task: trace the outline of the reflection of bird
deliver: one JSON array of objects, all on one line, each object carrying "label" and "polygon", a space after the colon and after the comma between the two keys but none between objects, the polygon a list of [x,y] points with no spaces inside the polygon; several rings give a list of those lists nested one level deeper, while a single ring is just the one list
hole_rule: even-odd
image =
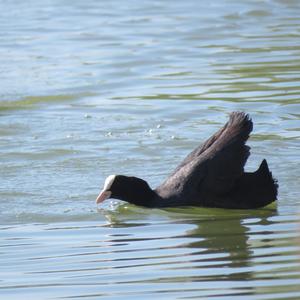
[{"label": "reflection of bird", "polygon": [[278,186],[268,168],[267,161],[263,160],[258,170],[252,173],[244,172],[244,166],[250,153],[250,147],[245,145],[253,126],[251,119],[242,112],[232,112],[226,125],[216,133],[203,144],[190,153],[168,178],[157,188],[152,190],[146,181],[139,178],[120,175],[110,175],[106,180],[103,189],[95,201],[99,203],[108,198],[115,198],[139,205],[149,207],[194,206],[199,206],[229,208],[255,208],[262,207],[276,200]]},{"label": "reflection of bird", "polygon": [[[233,268],[239,267],[243,270],[243,268],[248,266],[251,255],[251,249],[248,243],[248,238],[249,228],[242,223],[247,219],[239,215],[235,216],[222,218],[223,217],[218,217],[211,219],[193,220],[193,224],[199,225],[196,228],[189,232],[189,236],[193,237],[194,241],[188,244],[187,247],[198,249],[202,249],[201,254],[198,258],[199,262],[204,260],[203,257],[208,261],[214,262],[214,267],[219,260],[219,267]],[[246,272],[240,271],[239,274],[244,279],[249,279]],[[198,241],[194,239],[198,237]]]},{"label": "reflection of bird", "polygon": [[[231,215],[227,212],[223,217],[218,214],[214,214],[215,210],[205,211],[204,208],[202,214],[207,213],[206,216],[193,220],[189,220],[189,224],[197,225],[195,228],[187,232],[184,236],[192,237],[191,242],[185,245],[187,247],[201,250],[198,257],[194,254],[192,258],[195,265],[199,267],[214,267],[219,269],[226,270],[226,275],[220,274],[220,280],[228,280],[232,279],[247,280],[253,278],[253,257],[255,249],[262,248],[263,241],[257,244],[258,240],[249,238],[252,234],[257,233],[257,227],[267,227],[271,225],[270,217],[278,215],[275,210],[263,209],[254,211],[252,210],[247,213],[242,213],[239,211],[233,211]],[[268,235],[270,237],[274,232],[270,231],[266,232],[265,242],[267,243]],[[216,281],[216,276],[213,272],[212,279]],[[203,273],[198,278],[203,280]],[[254,225],[253,218],[257,219]]]}]

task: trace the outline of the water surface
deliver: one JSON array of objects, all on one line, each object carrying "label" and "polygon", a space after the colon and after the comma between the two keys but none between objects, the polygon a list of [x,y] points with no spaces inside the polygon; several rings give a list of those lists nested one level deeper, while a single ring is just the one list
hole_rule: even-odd
[{"label": "water surface", "polygon": [[[228,299],[300,299],[299,232],[300,199],[299,195],[300,65],[300,2],[291,0],[249,1],[218,1],[214,3],[203,1],[91,1],[87,3],[63,1],[31,1],[22,3],[0,1],[0,210],[0,293],[6,299],[154,299]],[[252,153],[245,170],[254,171],[265,157],[280,185],[278,205],[252,211],[235,211],[203,208],[145,209],[115,201],[108,202],[97,209],[94,200],[106,176],[118,173],[143,177],[153,186],[160,183],[192,149],[223,125],[232,110],[244,110],[250,114],[255,124],[249,143]]]}]

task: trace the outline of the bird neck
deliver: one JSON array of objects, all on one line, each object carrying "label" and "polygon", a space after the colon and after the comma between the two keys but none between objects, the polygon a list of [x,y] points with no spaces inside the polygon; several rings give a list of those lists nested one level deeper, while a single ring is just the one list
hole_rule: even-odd
[{"label": "bird neck", "polygon": [[152,207],[157,206],[158,196],[148,185],[148,189],[147,187],[133,189],[124,197],[128,198],[123,200],[133,204],[146,207]]}]

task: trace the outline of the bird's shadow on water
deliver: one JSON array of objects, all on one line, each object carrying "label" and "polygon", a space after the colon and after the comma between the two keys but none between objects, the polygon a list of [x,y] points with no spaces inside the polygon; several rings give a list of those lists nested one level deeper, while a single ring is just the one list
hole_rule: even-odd
[{"label": "bird's shadow on water", "polygon": [[[199,266],[199,262],[208,262],[213,266],[218,265],[218,267],[233,270],[239,268],[237,272],[231,272],[225,276],[221,273],[218,275],[220,280],[248,280],[253,278],[253,270],[250,268],[253,251],[257,246],[252,244],[256,241],[255,235],[259,236],[263,235],[265,240],[268,240],[268,235],[272,234],[271,227],[273,217],[278,215],[276,207],[273,205],[260,209],[254,210],[232,210],[192,207],[163,209],[146,209],[126,204],[122,204],[111,210],[103,210],[99,212],[104,215],[109,222],[111,226],[121,227],[146,226],[156,222],[171,225],[169,226],[193,225],[184,228],[177,238],[185,237],[187,241],[183,246],[193,249],[195,265]],[[197,278],[193,278],[190,280],[203,280],[203,274]],[[215,280],[216,276],[210,279]],[[264,247],[264,245],[259,245],[259,247]],[[205,280],[210,280],[207,276]]]}]

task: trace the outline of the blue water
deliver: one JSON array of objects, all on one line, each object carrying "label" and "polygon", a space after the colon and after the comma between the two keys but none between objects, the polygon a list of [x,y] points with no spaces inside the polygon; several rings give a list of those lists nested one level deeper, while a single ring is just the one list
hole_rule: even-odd
[{"label": "blue water", "polygon": [[[0,295],[5,299],[119,299],[208,299],[300,299],[299,249],[300,237],[299,157],[300,105],[300,2],[291,0],[249,1],[117,1],[31,1],[24,2],[0,1],[0,255]],[[250,114],[254,122],[254,130],[248,143],[252,151],[245,170],[254,171],[263,158],[267,158],[270,167],[280,186],[277,206],[252,211],[238,211],[197,208],[165,209],[144,209],[113,200],[97,208],[94,201],[109,173],[135,175],[145,179],[155,188],[190,151],[221,127],[233,110],[243,110]]]}]

